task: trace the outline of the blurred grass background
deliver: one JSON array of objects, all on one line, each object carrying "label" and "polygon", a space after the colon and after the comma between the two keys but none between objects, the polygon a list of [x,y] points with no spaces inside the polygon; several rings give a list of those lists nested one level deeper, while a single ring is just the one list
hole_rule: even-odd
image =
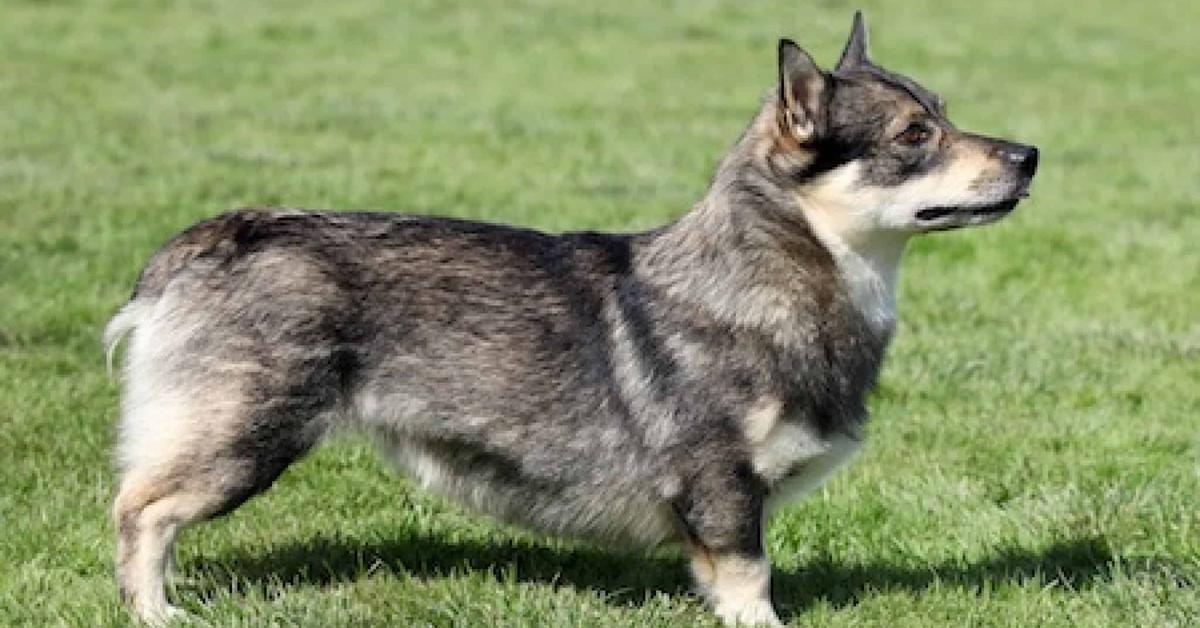
[{"label": "blurred grass background", "polygon": [[[775,77],[775,41],[792,36],[826,65],[837,59],[855,7],[867,12],[875,59],[942,93],[960,127],[1038,144],[1044,156],[1032,200],[996,228],[924,238],[911,247],[903,273],[899,332],[878,393],[868,452],[824,490],[775,518],[768,541],[776,565],[775,597],[785,619],[816,626],[1193,625],[1200,613],[1200,316],[1200,54],[1195,35],[1200,3],[1096,1],[1086,3],[658,2],[625,6],[558,2],[66,2],[0,3],[0,462],[0,625],[124,625],[111,579],[110,448],[118,388],[105,376],[98,330],[127,296],[142,260],[169,235],[203,217],[240,205],[388,209],[516,223],[552,230],[649,228],[687,210]],[[294,467],[275,489],[228,518],[183,535],[176,601],[214,625],[711,625],[674,552],[627,556],[597,545],[544,539],[470,515],[396,481],[363,443],[343,440]]]}]

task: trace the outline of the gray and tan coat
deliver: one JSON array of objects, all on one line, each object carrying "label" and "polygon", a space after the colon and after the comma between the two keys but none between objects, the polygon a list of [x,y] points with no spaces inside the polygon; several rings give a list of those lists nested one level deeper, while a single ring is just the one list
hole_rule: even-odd
[{"label": "gray and tan coat", "polygon": [[647,233],[550,235],[523,228],[396,214],[241,210],[198,223],[173,238],[148,260],[131,300],[108,325],[108,345],[129,334],[118,448],[121,482],[114,508],[119,589],[141,618],[154,624],[173,616],[162,582],[177,531],[191,523],[227,513],[266,488],[293,462],[335,429],[357,428],[375,435],[389,455],[428,487],[487,514],[549,532],[656,544],[676,540],[688,548],[696,581],[720,616],[731,622],[778,623],[767,592],[770,570],[762,543],[767,510],[812,488],[860,448],[866,403],[894,326],[897,264],[911,234],[987,222],[1008,212],[1024,194],[1037,164],[1035,149],[957,131],[946,119],[941,100],[908,79],[872,64],[859,17],[837,69],[822,72],[806,53],[785,39],[779,47],[780,82],[719,167],[705,196],[677,221]]}]

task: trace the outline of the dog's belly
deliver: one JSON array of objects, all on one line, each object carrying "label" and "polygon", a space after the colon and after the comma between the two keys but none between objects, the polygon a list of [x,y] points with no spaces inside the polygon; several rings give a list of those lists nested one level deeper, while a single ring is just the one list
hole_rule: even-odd
[{"label": "dog's belly", "polygon": [[668,504],[647,487],[616,483],[610,485],[578,484],[527,477],[513,463],[417,438],[387,435],[382,438],[387,454],[398,468],[419,482],[423,487],[477,511],[505,521],[552,534],[628,542],[645,547],[653,547],[671,539],[676,531]]}]

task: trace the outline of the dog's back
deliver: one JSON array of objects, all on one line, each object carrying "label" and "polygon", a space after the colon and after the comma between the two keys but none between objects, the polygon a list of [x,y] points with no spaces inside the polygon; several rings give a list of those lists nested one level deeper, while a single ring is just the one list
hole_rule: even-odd
[{"label": "dog's back", "polygon": [[643,436],[630,425],[613,374],[610,340],[615,294],[628,278],[630,238],[584,234],[558,237],[527,230],[459,221],[378,214],[324,214],[241,211],[203,222],[176,237],[149,260],[131,301],[109,326],[109,343],[130,332],[119,456],[125,480],[115,511],[121,546],[122,589],[152,617],[166,612],[163,598],[139,599],[162,556],[135,548],[168,545],[178,525],[229,511],[268,485],[327,432],[345,426],[365,427],[378,435],[397,460],[427,485],[491,514],[554,531],[630,537],[655,544],[670,531],[656,483],[655,457],[644,455]]}]

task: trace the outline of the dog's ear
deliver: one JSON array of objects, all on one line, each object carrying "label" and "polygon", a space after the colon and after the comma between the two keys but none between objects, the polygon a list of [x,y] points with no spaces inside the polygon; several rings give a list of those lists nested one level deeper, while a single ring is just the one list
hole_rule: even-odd
[{"label": "dog's ear", "polygon": [[816,65],[811,56],[789,39],[782,39],[779,43],[778,57],[781,106],[784,113],[783,122],[799,142],[803,144],[813,139],[816,135],[821,114],[822,98],[826,85],[827,78],[824,72]]},{"label": "dog's ear", "polygon": [[836,70],[849,69],[870,63],[868,52],[868,39],[865,21],[861,11],[855,11],[851,33],[840,59],[836,66]]}]

